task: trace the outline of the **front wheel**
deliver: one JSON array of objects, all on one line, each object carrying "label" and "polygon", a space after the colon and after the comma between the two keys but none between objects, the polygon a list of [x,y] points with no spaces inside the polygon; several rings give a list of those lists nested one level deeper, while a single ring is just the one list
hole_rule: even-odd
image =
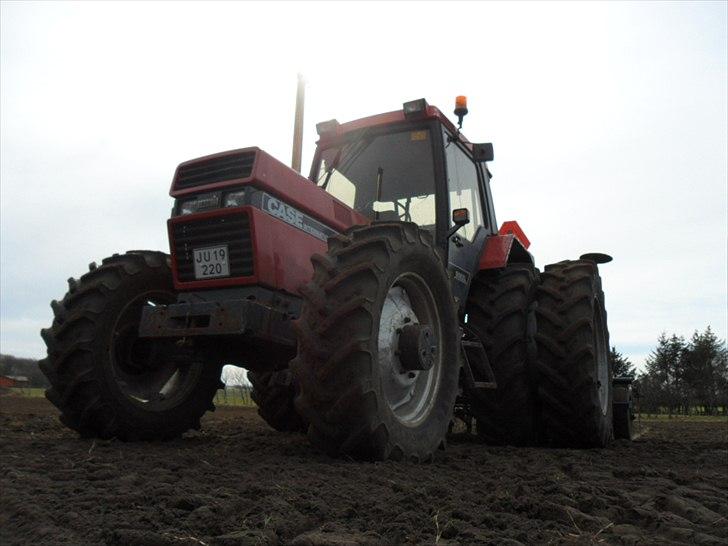
[{"label": "front wheel", "polygon": [[303,291],[304,301],[301,317],[296,324],[299,340],[299,353],[291,364],[299,386],[296,407],[309,423],[309,436],[315,445],[334,455],[346,454],[357,458],[427,460],[443,442],[451,419],[458,386],[458,325],[454,303],[443,264],[434,247],[431,235],[414,224],[401,222],[351,228],[345,235],[330,240],[327,256],[313,256],[314,279]]},{"label": "front wheel", "polygon": [[258,414],[274,429],[283,432],[296,432],[305,431],[305,423],[295,409],[294,405],[295,387],[290,369],[286,368],[270,371],[248,371],[247,375],[252,387],[251,396],[258,408]]},{"label": "front wheel", "polygon": [[174,303],[175,298],[168,256],[160,252],[134,251],[105,259],[99,268],[92,264],[89,271],[78,280],[70,279],[68,292],[61,302],[53,301],[54,320],[51,328],[40,331],[48,349],[48,356],[39,365],[52,386],[45,395],[61,412],[61,422],[86,437],[117,438],[124,440],[147,440],[172,438],[200,425],[200,418],[209,409],[214,409],[212,399],[220,386],[220,364],[206,362],[190,347],[172,340],[155,340],[139,338],[137,334],[142,311],[145,306]]}]

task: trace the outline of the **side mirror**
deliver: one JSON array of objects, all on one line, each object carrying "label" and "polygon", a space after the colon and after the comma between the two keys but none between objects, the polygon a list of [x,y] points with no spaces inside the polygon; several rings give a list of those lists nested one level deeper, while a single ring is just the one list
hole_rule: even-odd
[{"label": "side mirror", "polygon": [[454,209],[452,212],[452,221],[455,226],[451,227],[447,234],[447,239],[450,239],[461,227],[470,223],[469,214],[469,210],[466,208],[459,209]]},{"label": "side mirror", "polygon": [[469,217],[469,210],[466,208],[462,208],[460,209],[454,209],[452,212],[452,221],[456,226],[461,227],[468,224],[470,222]]},{"label": "side mirror", "polygon": [[473,144],[472,152],[473,154],[473,159],[477,162],[486,162],[493,161],[494,157],[494,151],[492,143],[481,143],[479,144]]}]

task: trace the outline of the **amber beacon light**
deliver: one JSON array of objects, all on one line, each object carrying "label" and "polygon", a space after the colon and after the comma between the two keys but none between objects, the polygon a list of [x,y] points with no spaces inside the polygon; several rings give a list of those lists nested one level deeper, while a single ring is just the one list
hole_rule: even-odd
[{"label": "amber beacon light", "polygon": [[454,113],[458,118],[458,124],[459,128],[462,128],[462,124],[463,118],[468,112],[467,105],[467,96],[457,96],[455,102],[455,108]]}]

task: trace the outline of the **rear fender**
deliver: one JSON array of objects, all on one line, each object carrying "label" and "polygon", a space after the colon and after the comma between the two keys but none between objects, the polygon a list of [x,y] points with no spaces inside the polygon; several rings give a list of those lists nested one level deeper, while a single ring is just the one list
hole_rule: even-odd
[{"label": "rear fender", "polygon": [[479,262],[479,270],[497,269],[502,268],[511,263],[526,263],[534,265],[534,260],[532,255],[527,251],[531,243],[516,221],[508,221],[503,223],[498,233],[487,238]]}]

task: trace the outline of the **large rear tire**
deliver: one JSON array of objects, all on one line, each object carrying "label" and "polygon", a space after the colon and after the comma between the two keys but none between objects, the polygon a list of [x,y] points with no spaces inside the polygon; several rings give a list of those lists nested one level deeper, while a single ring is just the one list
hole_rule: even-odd
[{"label": "large rear tire", "polygon": [[398,222],[353,228],[341,236],[330,239],[328,255],[314,255],[314,280],[302,290],[304,300],[301,317],[296,323],[299,342],[298,354],[291,364],[300,389],[295,406],[309,423],[309,437],[314,445],[331,454],[378,460],[389,459],[428,460],[444,441],[451,418],[458,387],[459,360],[456,309],[443,263],[436,251],[430,233],[411,223]]},{"label": "large rear tire", "polygon": [[596,263],[586,260],[560,262],[546,267],[537,291],[537,363],[539,414],[539,434],[544,444],[568,447],[605,447],[613,436],[612,413],[612,373],[608,358],[609,338],[601,282]]},{"label": "large rear tire", "polygon": [[634,403],[631,385],[632,377],[614,378],[613,385],[614,392],[613,397],[613,419],[614,435],[615,439],[623,439],[632,440],[634,437]]},{"label": "large rear tire", "polygon": [[628,405],[616,404],[613,409],[614,413],[614,435],[615,439],[621,439],[632,440],[634,436],[633,423],[634,416],[632,414]]},{"label": "large rear tire", "polygon": [[61,302],[53,301],[51,305],[55,317],[51,328],[40,331],[48,350],[48,356],[39,364],[51,385],[45,395],[61,412],[60,421],[85,437],[116,438],[124,440],[148,440],[173,438],[190,429],[199,429],[201,416],[209,409],[214,409],[213,398],[221,386],[219,365],[204,362],[191,348],[180,345],[173,340],[144,340],[137,336],[142,309],[145,305],[173,303],[176,299],[167,254],[149,251],[133,251],[104,259],[101,267],[91,264],[88,272],[78,280],[69,279],[69,290]]},{"label": "large rear tire", "polygon": [[252,385],[251,397],[258,407],[258,414],[274,429],[283,432],[296,432],[305,431],[306,425],[294,407],[295,387],[290,369],[285,368],[277,371],[248,371],[248,378]]},{"label": "large rear tire", "polygon": [[[537,274],[533,266],[525,264],[514,264],[504,269],[480,273],[473,281],[467,307],[468,326],[482,342],[497,383],[497,389],[477,390],[470,394],[470,408],[476,420],[478,435],[490,444],[528,445],[534,444],[534,391],[532,375],[536,351],[535,340],[535,294]],[[476,377],[476,381],[487,379]]]}]

